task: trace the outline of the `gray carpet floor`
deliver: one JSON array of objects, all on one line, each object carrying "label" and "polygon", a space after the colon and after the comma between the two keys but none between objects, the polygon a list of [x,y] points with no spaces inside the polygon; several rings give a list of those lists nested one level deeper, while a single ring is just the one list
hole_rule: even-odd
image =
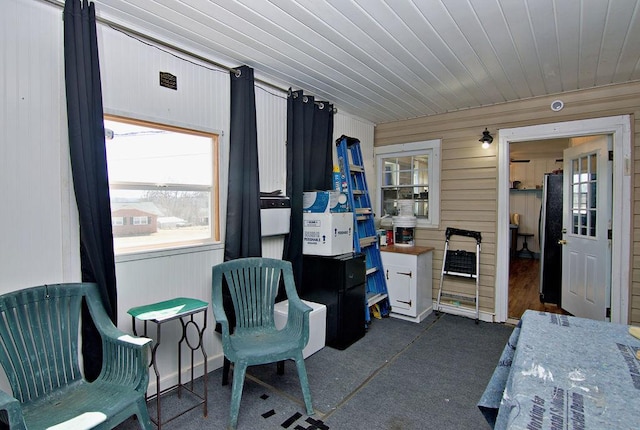
[{"label": "gray carpet floor", "polygon": [[[420,324],[389,318],[372,321],[365,336],[344,351],[325,347],[305,360],[315,412],[312,417],[306,416],[296,370],[292,362],[287,362],[285,375],[277,375],[275,364],[251,367],[247,372],[237,429],[377,429],[384,430],[407,429],[489,429],[488,425],[476,405],[496,365],[513,327],[508,325],[483,323],[475,324],[472,319],[443,314],[439,316],[433,314]],[[225,429],[228,421],[231,386],[221,386],[222,369],[218,369],[208,374],[208,417],[204,417],[200,406],[163,425],[162,429]],[[196,399],[186,392],[179,400],[176,392],[161,397],[163,421],[194,403]],[[139,429],[136,421],[131,419],[116,428],[120,430]],[[157,410],[153,399],[149,404],[149,410],[153,417]],[[199,378],[194,389],[202,390],[203,380]]]}]

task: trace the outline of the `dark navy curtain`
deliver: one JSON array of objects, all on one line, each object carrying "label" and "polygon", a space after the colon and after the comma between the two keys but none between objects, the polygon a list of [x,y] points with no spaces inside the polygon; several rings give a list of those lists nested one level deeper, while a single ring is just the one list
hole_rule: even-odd
[{"label": "dark navy curtain", "polygon": [[291,201],[291,208],[290,231],[285,241],[283,258],[291,262],[296,283],[300,289],[302,270],[302,239],[303,235],[302,204],[303,192],[317,190],[332,190],[332,172],[333,168],[332,153],[333,119],[333,105],[326,102],[315,102],[314,97],[304,95],[302,91],[290,91],[287,104],[287,194]]},{"label": "dark navy curtain", "polygon": [[[230,97],[229,172],[224,260],[226,261],[244,257],[260,257],[262,249],[261,237],[260,196],[257,139],[254,74],[253,69],[247,66],[242,66],[230,72]],[[235,315],[231,298],[226,285],[223,285],[223,305],[231,327],[235,327]],[[223,363],[223,385],[227,385],[230,364],[225,356]],[[215,330],[220,331],[219,324]]]},{"label": "dark navy curtain", "polygon": [[261,257],[260,193],[258,163],[255,97],[254,75],[253,69],[247,66],[242,66],[230,72],[231,85],[229,151],[229,174],[227,204],[226,229],[224,260],[231,260],[243,257]]},{"label": "dark navy curtain", "polygon": [[[82,282],[97,282],[105,309],[113,322],[117,322],[117,299],[111,216],[104,135],[103,110],[99,67],[94,3],[76,0],[66,0],[64,8],[64,41],[65,75],[70,156],[74,189],[79,213]],[[93,381],[100,373],[102,360],[101,340],[85,306],[83,310],[82,347],[85,377]]]}]

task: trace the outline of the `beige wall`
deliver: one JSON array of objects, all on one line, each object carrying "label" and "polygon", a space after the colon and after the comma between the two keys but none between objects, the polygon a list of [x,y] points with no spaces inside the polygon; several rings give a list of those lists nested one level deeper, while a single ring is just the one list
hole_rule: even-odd
[{"label": "beige wall", "polygon": [[[480,275],[480,309],[493,314],[495,301],[497,202],[497,179],[498,173],[497,138],[488,150],[482,149],[478,140],[486,126],[495,138],[499,129],[628,114],[632,116],[633,183],[632,246],[632,267],[630,271],[631,308],[629,314],[631,323],[640,324],[640,152],[637,147],[640,143],[639,127],[640,105],[640,82],[565,93],[556,96],[542,97],[396,122],[376,125],[374,145],[380,146],[431,139],[442,139],[441,204],[440,229],[419,229],[416,234],[417,245],[435,246],[433,284],[436,295],[440,276],[438,268],[442,265],[444,230],[448,226],[481,231],[483,236]],[[553,112],[549,107],[551,102],[559,98],[565,102],[565,108],[559,112]],[[471,284],[455,283],[451,286],[461,292],[473,293]]]}]

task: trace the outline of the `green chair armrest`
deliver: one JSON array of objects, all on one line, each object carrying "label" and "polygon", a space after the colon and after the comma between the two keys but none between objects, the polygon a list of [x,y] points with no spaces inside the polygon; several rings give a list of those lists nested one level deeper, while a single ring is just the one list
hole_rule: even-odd
[{"label": "green chair armrest", "polygon": [[303,347],[308,343],[309,331],[309,315],[312,310],[312,308],[307,305],[296,295],[288,298],[288,313],[286,325],[284,329],[290,332],[294,336],[300,336]]},{"label": "green chair armrest", "polygon": [[[228,320],[225,312],[222,306],[215,302],[215,299],[212,303],[212,310],[216,323],[220,324],[221,330],[221,335],[223,350],[229,351],[231,350],[230,333],[230,329]],[[220,303],[222,303],[221,295],[220,297]]]},{"label": "green chair armrest", "polygon": [[[100,379],[107,382],[113,382],[120,385],[134,386],[137,391],[146,391],[148,384],[148,350],[151,339],[131,336],[116,327],[106,313],[103,307],[94,301],[96,297],[92,295],[87,295],[87,302],[95,325],[102,338],[104,358],[110,355],[111,359],[103,359],[103,365]],[[127,358],[124,362],[129,364],[126,366],[121,365],[123,356]]]},{"label": "green chair armrest", "polygon": [[147,392],[149,378],[148,367],[149,360],[148,355],[149,345],[152,339],[142,338],[137,338],[123,333],[120,337],[116,338],[112,337],[103,337],[103,358],[102,370],[99,379],[103,381],[120,385],[132,387],[139,392]]},{"label": "green chair armrest", "polygon": [[5,392],[0,389],[0,410],[6,410],[9,422],[8,422],[10,430],[26,430],[26,425],[24,419],[20,402],[12,396]]}]

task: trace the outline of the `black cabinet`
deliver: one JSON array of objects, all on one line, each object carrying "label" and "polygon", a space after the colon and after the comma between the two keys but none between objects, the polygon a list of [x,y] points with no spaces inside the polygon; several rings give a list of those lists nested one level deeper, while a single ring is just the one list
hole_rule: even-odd
[{"label": "black cabinet", "polygon": [[365,258],[363,254],[346,254],[338,256],[330,257],[305,255],[303,261],[302,285],[298,286],[299,295],[303,299],[326,305],[327,309],[326,328],[326,345],[338,349],[344,349],[365,335],[365,317],[366,295],[365,291],[366,271]]}]

